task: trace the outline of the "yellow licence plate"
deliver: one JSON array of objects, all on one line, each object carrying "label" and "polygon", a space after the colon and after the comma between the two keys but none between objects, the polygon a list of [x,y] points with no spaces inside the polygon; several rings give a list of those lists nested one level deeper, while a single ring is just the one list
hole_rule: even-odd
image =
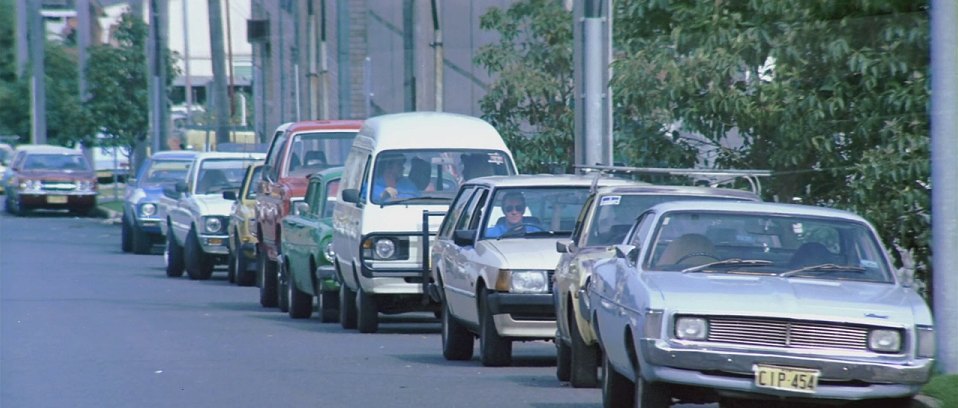
[{"label": "yellow licence plate", "polygon": [[815,393],[820,372],[820,370],[764,365],[754,365],[753,368],[755,385],[759,387],[807,393]]},{"label": "yellow licence plate", "polygon": [[46,198],[48,204],[66,204],[68,201],[68,196],[50,195]]}]

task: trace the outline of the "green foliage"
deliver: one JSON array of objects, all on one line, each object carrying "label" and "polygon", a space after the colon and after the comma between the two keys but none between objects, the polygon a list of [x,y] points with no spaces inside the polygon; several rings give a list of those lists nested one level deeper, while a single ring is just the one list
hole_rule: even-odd
[{"label": "green foliage", "polygon": [[949,375],[937,375],[933,377],[929,383],[922,389],[922,393],[926,394],[940,401],[942,407],[954,407],[958,406],[958,375],[953,374]]},{"label": "green foliage", "polygon": [[928,102],[929,26],[927,2],[886,0],[824,1],[803,2],[746,0],[694,1],[633,1],[616,2],[616,49],[620,51],[612,86],[623,107],[632,110],[639,123],[673,124],[684,134],[701,136],[712,149],[707,166],[772,169],[778,175],[764,184],[767,192],[783,201],[797,198],[806,203],[845,208],[861,213],[878,227],[888,246],[910,252],[918,262],[919,276],[929,267],[929,144]]},{"label": "green foliage", "polygon": [[90,93],[90,99],[87,106],[94,122],[104,133],[115,136],[115,144],[128,146],[132,149],[135,144],[145,140],[148,133],[149,115],[146,56],[144,50],[148,28],[142,21],[127,13],[121,19],[115,35],[116,45],[99,45],[90,48],[90,56],[86,70]]},{"label": "green foliage", "polygon": [[522,0],[513,4],[507,9],[492,8],[479,19],[482,29],[496,31],[500,36],[498,41],[481,47],[474,62],[484,67],[496,79],[480,102],[486,120],[498,129],[515,156],[520,172],[528,173],[549,172],[555,166],[567,167],[573,160],[573,126],[572,27],[569,23],[571,16],[556,0]]}]

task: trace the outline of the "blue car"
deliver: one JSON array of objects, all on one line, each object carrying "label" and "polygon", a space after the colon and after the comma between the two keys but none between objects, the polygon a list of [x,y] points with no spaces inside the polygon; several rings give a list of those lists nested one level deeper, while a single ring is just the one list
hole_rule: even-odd
[{"label": "blue car", "polygon": [[149,254],[154,244],[164,243],[160,224],[165,218],[160,205],[160,198],[164,193],[164,185],[172,185],[179,181],[185,181],[190,166],[196,153],[191,151],[162,151],[151,156],[141,167],[134,180],[130,180],[124,198],[121,237],[121,248],[123,252],[132,252],[138,254]]}]

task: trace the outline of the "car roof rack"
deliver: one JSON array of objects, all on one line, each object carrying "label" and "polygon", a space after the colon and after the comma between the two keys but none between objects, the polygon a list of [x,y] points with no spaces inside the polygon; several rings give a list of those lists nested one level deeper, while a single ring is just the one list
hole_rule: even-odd
[{"label": "car roof rack", "polygon": [[693,177],[697,180],[707,180],[709,187],[717,187],[742,179],[748,182],[753,193],[761,196],[761,184],[760,177],[769,177],[773,174],[771,170],[714,169],[672,168],[634,167],[622,166],[581,165],[576,165],[575,168],[586,173],[595,172],[602,174],[619,174],[634,175],[645,174],[679,176],[686,176]]}]

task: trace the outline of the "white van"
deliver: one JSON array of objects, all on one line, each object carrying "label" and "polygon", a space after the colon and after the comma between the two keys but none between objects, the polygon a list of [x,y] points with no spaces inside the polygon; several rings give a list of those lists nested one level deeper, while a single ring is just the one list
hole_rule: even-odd
[{"label": "white van", "polygon": [[[423,301],[424,266],[422,225],[425,211],[441,212],[446,210],[463,182],[471,178],[489,175],[512,175],[517,173],[512,155],[497,131],[485,121],[469,116],[436,112],[413,112],[378,116],[365,121],[346,160],[333,218],[335,266],[340,285],[340,322],[344,328],[358,328],[360,332],[369,333],[378,330],[379,313],[398,313],[421,310],[438,311],[438,304]],[[442,219],[433,216],[428,222],[430,235],[434,236]]]}]

